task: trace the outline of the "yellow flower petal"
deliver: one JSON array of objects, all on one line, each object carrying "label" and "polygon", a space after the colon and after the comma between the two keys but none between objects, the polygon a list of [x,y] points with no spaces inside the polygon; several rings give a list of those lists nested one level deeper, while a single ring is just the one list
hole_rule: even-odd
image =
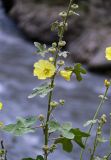
[{"label": "yellow flower petal", "polygon": [[62,70],[61,69],[60,74],[65,80],[70,81],[71,76],[72,72],[73,71],[68,71]]},{"label": "yellow flower petal", "polygon": [[111,60],[111,47],[107,47],[105,51],[106,56],[105,56],[107,60]]},{"label": "yellow flower petal", "polygon": [[0,110],[2,110],[3,106],[2,102],[0,102]]},{"label": "yellow flower petal", "polygon": [[39,77],[37,78],[43,80],[47,78],[49,78],[53,76],[56,70],[55,66],[50,62],[47,60],[39,60],[38,62],[34,63],[34,71],[33,72],[34,76],[35,76]]}]

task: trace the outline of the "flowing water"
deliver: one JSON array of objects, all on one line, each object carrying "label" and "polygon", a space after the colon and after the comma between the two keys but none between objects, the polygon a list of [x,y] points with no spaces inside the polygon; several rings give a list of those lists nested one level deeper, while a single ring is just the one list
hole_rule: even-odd
[{"label": "flowing water", "polygon": [[[43,99],[37,97],[33,99],[29,99],[27,98],[30,93],[34,87],[38,86],[40,82],[33,76],[32,72],[33,68],[33,64],[38,58],[32,54],[35,50],[33,44],[26,41],[16,26],[5,14],[2,7],[0,5],[0,101],[2,101],[4,105],[4,109],[0,114],[0,120],[5,122],[6,124],[10,123],[15,122],[16,117],[23,116],[33,115],[37,115],[41,113],[45,114],[47,109],[47,98]],[[84,77],[84,79],[81,83],[77,82],[73,76],[71,82],[67,82],[60,78],[56,81],[57,87],[55,91],[55,95],[56,99],[65,98],[66,102],[63,110],[62,106],[55,111],[55,115],[61,122],[68,121],[72,121],[74,127],[79,127],[84,130],[83,123],[92,117],[100,100],[98,97],[98,95],[104,92],[104,88],[103,83],[105,76],[100,76],[89,73]],[[20,160],[24,157],[35,156],[38,154],[41,154],[40,144],[44,143],[43,142],[41,132],[37,131],[36,133],[27,134],[21,137],[15,137],[9,134],[1,132],[0,134],[0,138],[3,138],[8,152],[8,160]],[[63,152],[60,147],[58,151],[51,157],[51,159],[58,160],[64,159],[67,160],[79,160],[77,153],[81,150],[75,143],[74,150],[71,154]],[[102,111],[107,113],[111,112],[111,96],[110,98],[111,90],[109,93],[109,101],[105,103],[105,105]],[[100,155],[104,155],[106,146],[102,147],[102,150],[99,151]],[[107,127],[104,132],[106,137],[107,137],[109,129]]]}]

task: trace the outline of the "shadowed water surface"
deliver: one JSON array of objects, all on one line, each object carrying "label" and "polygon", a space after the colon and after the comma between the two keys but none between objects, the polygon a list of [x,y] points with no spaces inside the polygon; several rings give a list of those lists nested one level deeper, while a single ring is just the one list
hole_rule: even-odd
[{"label": "shadowed water surface", "polygon": [[[34,87],[38,86],[40,82],[34,77],[32,73],[33,69],[33,62],[37,61],[37,57],[32,54],[35,50],[34,45],[26,41],[13,23],[4,13],[3,9],[0,7],[0,101],[2,101],[4,105],[4,109],[0,115],[0,120],[4,121],[7,124],[15,121],[16,117],[23,116],[33,115],[37,115],[41,113],[46,114],[47,106],[47,98],[43,99],[37,97],[33,99],[29,99],[27,98],[30,93]],[[95,75],[88,73],[84,78],[83,82],[77,82],[73,76],[71,82],[67,82],[60,78],[56,81],[57,87],[55,91],[55,96],[57,100],[62,98],[66,98],[66,103],[63,110],[62,106],[56,110],[55,114],[58,119],[63,122],[66,121],[72,121],[74,127],[79,127],[84,130],[83,123],[92,117],[100,100],[99,101],[98,95],[104,92],[103,82],[106,77]],[[19,160],[24,157],[32,156],[36,156],[36,155],[41,153],[40,145],[43,142],[40,130],[35,133],[28,134],[22,137],[13,137],[12,135],[5,133],[0,133],[1,138],[3,138],[7,148],[9,160]],[[77,160],[79,159],[77,155],[80,149],[76,144],[73,153],[70,155],[65,153],[59,149],[51,158],[59,160],[63,159],[70,160]],[[111,91],[109,91],[109,101],[105,103],[105,107],[103,109],[107,114],[111,112]],[[102,147],[102,150],[99,151],[100,155],[104,155],[106,146]],[[109,129],[107,127],[105,131],[105,136],[107,137]]]}]

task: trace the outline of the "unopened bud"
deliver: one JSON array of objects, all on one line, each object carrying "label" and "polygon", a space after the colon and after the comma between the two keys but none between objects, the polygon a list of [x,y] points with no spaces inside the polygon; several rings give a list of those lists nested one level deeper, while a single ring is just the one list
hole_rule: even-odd
[{"label": "unopened bud", "polygon": [[66,100],[60,99],[59,102],[61,105],[64,105],[65,101]]},{"label": "unopened bud", "polygon": [[79,6],[77,4],[73,4],[72,6],[71,4],[71,9],[73,9],[73,10],[78,8]]},{"label": "unopened bud", "polygon": [[58,45],[61,47],[64,47],[66,44],[66,42],[64,41],[59,41]]},{"label": "unopened bud", "polygon": [[109,82],[106,78],[104,81],[104,85],[107,87],[111,86],[110,85],[110,80]]},{"label": "unopened bud", "polygon": [[74,13],[71,9],[69,12],[70,17],[71,16],[75,14]]},{"label": "unopened bud", "polygon": [[101,117],[102,122],[105,123],[107,122],[107,118],[105,114],[104,113]]},{"label": "unopened bud", "polygon": [[57,61],[57,64],[60,66],[62,66],[66,63],[62,60],[58,60],[60,61]]},{"label": "unopened bud", "polygon": [[39,120],[42,121],[44,121],[44,117],[45,118],[43,114],[40,114],[39,116]]},{"label": "unopened bud", "polygon": [[45,151],[48,151],[49,149],[48,145],[45,145],[41,148]]},{"label": "unopened bud", "polygon": [[50,52],[54,54],[56,52],[56,48],[52,47],[51,47],[47,50]]},{"label": "unopened bud", "polygon": [[58,106],[58,102],[54,101],[52,101],[51,103],[50,101],[50,105],[52,108],[56,108]]},{"label": "unopened bud", "polygon": [[67,12],[63,11],[64,12],[60,12],[59,15],[60,16],[63,18],[67,17]]},{"label": "unopened bud", "polygon": [[54,62],[54,57],[49,57],[49,61],[52,62]]},{"label": "unopened bud", "polygon": [[52,42],[52,47],[55,47],[53,48],[57,47],[57,43],[55,41],[53,44]]}]

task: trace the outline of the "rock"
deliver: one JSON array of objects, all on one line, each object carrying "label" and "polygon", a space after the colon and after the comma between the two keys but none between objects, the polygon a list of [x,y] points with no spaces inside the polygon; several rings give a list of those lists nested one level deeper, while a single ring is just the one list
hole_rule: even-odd
[{"label": "rock", "polygon": [[4,8],[6,9],[4,10],[8,13],[11,9],[14,4],[14,0],[1,0],[2,3]]},{"label": "rock", "polygon": [[[105,66],[106,68],[110,66],[111,66],[111,62],[110,64],[105,60],[104,55],[104,51],[107,46],[111,44],[111,39],[110,41],[109,35],[111,35],[111,10],[110,12],[111,1],[107,0],[89,0],[85,1],[82,1],[82,4],[80,4],[80,17],[78,17],[70,18],[69,23],[69,29],[66,33],[64,38],[68,41],[67,48],[71,51],[73,59],[76,62],[81,62],[87,64],[90,69],[97,68],[101,69]],[[17,22],[20,28],[30,39],[47,43],[51,43],[54,39],[57,40],[57,37],[55,33],[50,32],[50,27],[51,23],[57,19],[58,19],[58,13],[66,8],[63,6],[59,6],[55,5],[51,6],[44,3],[45,4],[35,4],[34,0],[30,1],[31,0],[15,0],[15,3],[13,7],[10,12],[11,17]]]}]

